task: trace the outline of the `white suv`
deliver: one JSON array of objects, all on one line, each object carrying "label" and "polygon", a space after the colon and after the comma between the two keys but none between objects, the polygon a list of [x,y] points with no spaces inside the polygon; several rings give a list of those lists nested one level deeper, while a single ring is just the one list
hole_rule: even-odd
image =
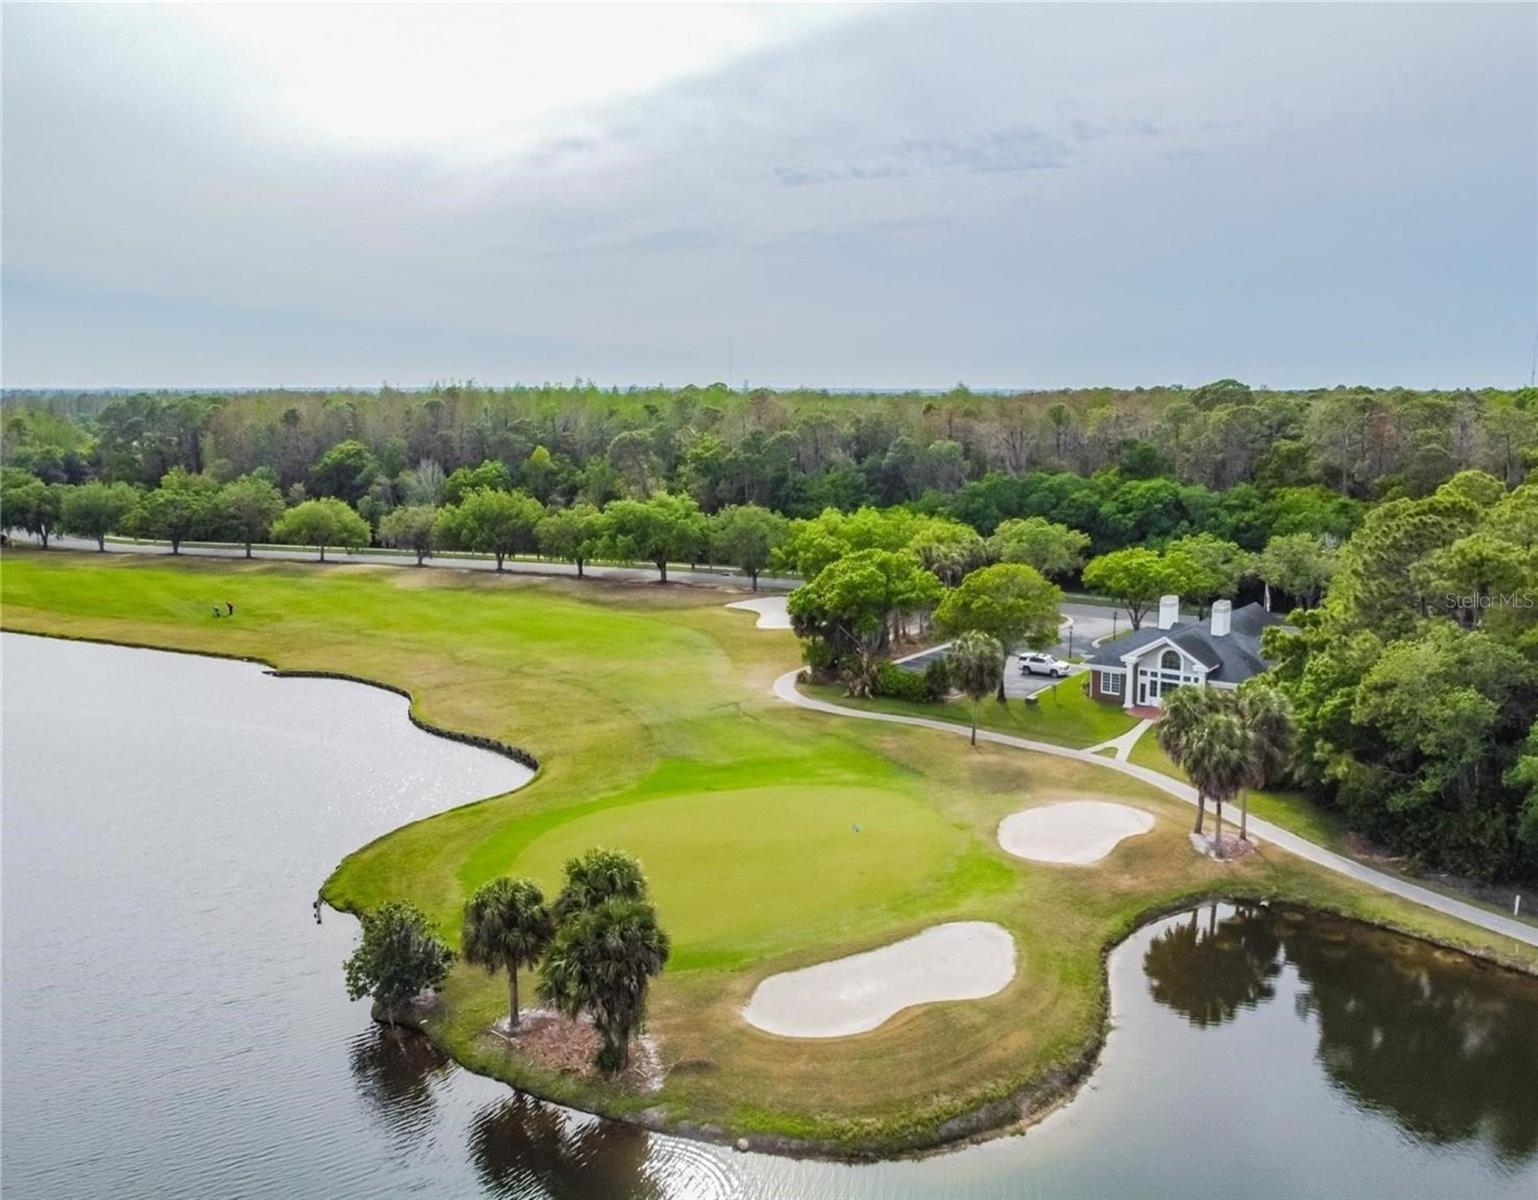
[{"label": "white suv", "polygon": [[1019,656],[1021,674],[1043,674],[1055,678],[1066,676],[1071,665],[1047,653],[1027,653]]}]

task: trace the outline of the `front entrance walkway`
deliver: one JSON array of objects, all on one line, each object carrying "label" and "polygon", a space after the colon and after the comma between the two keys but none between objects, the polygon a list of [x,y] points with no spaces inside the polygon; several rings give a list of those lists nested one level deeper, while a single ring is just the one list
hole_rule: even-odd
[{"label": "front entrance walkway", "polygon": [[1145,717],[1131,729],[1117,737],[1087,748],[1086,752],[1092,754],[1100,754],[1108,750],[1112,751],[1111,757],[1120,762],[1127,761],[1133,746],[1148,728],[1153,724],[1153,719]]}]

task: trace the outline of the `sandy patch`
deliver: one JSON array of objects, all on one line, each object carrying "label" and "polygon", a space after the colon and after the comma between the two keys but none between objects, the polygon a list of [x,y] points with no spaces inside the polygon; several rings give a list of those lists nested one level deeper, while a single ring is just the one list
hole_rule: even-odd
[{"label": "sandy patch", "polygon": [[782,629],[787,630],[792,627],[787,610],[787,595],[776,595],[731,602],[724,606],[730,609],[751,611],[759,615],[755,626],[760,629]]},{"label": "sandy patch", "polygon": [[1033,861],[1079,865],[1093,864],[1107,856],[1122,839],[1148,833],[1155,825],[1154,817],[1145,811],[1125,805],[1101,801],[1068,801],[1028,809],[1006,816],[997,829],[1001,848],[1012,855]]},{"label": "sandy patch", "polygon": [[1015,950],[1012,937],[997,924],[973,921],[944,923],[892,945],[799,970],[773,975],[759,983],[742,1015],[751,1025],[777,1035],[802,1038],[840,1037],[874,1030],[905,1008],[934,1002],[981,998],[1000,992],[1015,976]]}]

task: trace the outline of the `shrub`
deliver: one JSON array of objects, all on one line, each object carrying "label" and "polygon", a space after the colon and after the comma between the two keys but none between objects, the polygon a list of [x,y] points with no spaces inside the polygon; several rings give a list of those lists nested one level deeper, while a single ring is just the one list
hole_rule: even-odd
[{"label": "shrub", "polygon": [[927,703],[934,699],[930,686],[927,671],[923,674],[906,670],[889,661],[883,661],[877,669],[874,692],[879,696],[919,703]]},{"label": "shrub", "polygon": [[807,638],[802,640],[802,649],[803,659],[810,677],[814,682],[825,683],[837,676],[839,665],[837,652],[822,638]]},{"label": "shrub", "polygon": [[938,702],[947,696],[951,688],[950,675],[947,661],[942,657],[937,657],[927,664],[923,677],[929,700]]}]

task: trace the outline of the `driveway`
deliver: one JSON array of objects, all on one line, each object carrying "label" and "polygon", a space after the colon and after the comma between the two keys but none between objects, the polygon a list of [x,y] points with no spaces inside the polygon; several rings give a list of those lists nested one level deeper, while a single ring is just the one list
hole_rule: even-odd
[{"label": "driveway", "polygon": [[1130,620],[1125,609],[1111,606],[1069,600],[1060,606],[1060,612],[1073,623],[1064,630],[1063,640],[1050,650],[1053,654],[1066,659],[1076,656],[1087,656],[1093,652],[1095,642],[1102,638],[1127,631],[1130,627]]},{"label": "driveway", "polygon": [[[1018,657],[1012,653],[1008,659],[1005,677],[1005,693],[1007,699],[1022,699],[1034,695],[1061,681],[1044,675],[1023,675],[1019,670]],[[931,661],[944,657],[951,643],[945,643],[917,654],[894,660],[903,669],[921,673]]]}]

